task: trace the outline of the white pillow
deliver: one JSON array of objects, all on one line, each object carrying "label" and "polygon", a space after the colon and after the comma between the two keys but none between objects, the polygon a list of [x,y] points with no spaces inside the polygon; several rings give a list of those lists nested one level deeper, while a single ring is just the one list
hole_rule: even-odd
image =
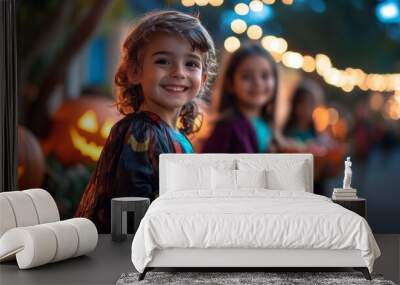
[{"label": "white pillow", "polygon": [[236,170],[226,169],[220,169],[212,168],[212,188],[215,190],[223,189],[226,190],[236,190],[237,187]]},{"label": "white pillow", "polygon": [[201,166],[186,166],[181,164],[171,163],[167,166],[169,167],[168,171],[169,175],[167,182],[167,187],[168,191],[174,191],[197,190],[211,190],[211,167]]},{"label": "white pillow", "polygon": [[283,171],[273,170],[267,171],[268,188],[274,190],[304,191],[305,193],[306,189],[306,181],[304,173],[304,168],[296,168],[294,169],[290,169]]},{"label": "white pillow", "polygon": [[310,183],[307,178],[307,163],[303,160],[281,160],[269,161],[253,159],[239,159],[238,162],[238,168],[241,170],[255,170],[266,169],[267,189],[279,190],[300,191],[306,191],[308,183]]},{"label": "white pillow", "polygon": [[240,188],[267,188],[267,172],[264,168],[264,170],[236,170],[237,180],[237,187]]}]

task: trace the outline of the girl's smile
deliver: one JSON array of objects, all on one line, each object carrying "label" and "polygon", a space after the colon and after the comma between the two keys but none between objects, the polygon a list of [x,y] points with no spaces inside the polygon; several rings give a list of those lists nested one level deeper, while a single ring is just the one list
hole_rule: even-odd
[{"label": "girl's smile", "polygon": [[270,62],[262,56],[249,56],[240,64],[234,75],[233,82],[233,89],[238,101],[249,108],[260,108],[272,99],[275,87],[275,80]]}]

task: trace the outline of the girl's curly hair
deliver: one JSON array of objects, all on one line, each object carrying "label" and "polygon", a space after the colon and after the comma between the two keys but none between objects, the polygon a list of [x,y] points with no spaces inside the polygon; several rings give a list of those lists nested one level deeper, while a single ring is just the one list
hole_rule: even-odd
[{"label": "girl's curly hair", "polygon": [[[203,72],[208,75],[208,82],[202,89],[198,97],[203,98],[207,96],[209,85],[215,74],[216,62],[216,55],[213,40],[207,31],[202,25],[197,17],[189,15],[176,11],[159,11],[146,14],[134,27],[123,43],[121,59],[119,66],[115,75],[115,80],[117,95],[117,107],[120,113],[125,115],[138,110],[144,101],[142,88],[139,83],[135,85],[131,83],[128,77],[128,73],[141,67],[143,58],[143,52],[152,35],[159,32],[164,32],[177,35],[188,41],[191,45],[193,49],[197,49],[203,53],[202,63],[203,67]],[[198,131],[201,126],[201,116],[197,103],[193,100],[183,106],[180,113],[178,128],[187,135]]]}]

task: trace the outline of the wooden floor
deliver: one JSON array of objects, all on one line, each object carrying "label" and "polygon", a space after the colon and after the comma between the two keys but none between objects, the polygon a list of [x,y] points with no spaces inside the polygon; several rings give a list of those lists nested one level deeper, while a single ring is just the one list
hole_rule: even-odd
[{"label": "wooden floor", "polygon": [[[9,262],[0,265],[0,285],[17,284],[115,284],[122,273],[134,271],[130,256],[131,241],[133,237],[131,235],[126,241],[119,243],[112,242],[109,235],[100,235],[98,245],[95,251],[88,255],[28,270],[19,270],[17,266],[16,262]],[[382,256],[375,262],[374,272],[383,274],[385,278],[393,281],[398,284],[400,280],[400,235],[388,235],[375,235],[376,239],[382,252]]]}]

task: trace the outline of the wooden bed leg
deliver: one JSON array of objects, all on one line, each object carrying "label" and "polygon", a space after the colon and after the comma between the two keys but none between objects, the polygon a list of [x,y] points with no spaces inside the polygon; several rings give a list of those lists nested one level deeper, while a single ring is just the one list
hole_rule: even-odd
[{"label": "wooden bed leg", "polygon": [[367,267],[358,267],[353,269],[356,269],[354,270],[360,271],[362,272],[366,280],[372,280],[371,276]]},{"label": "wooden bed leg", "polygon": [[140,281],[144,279],[146,274],[148,270],[146,267],[143,272],[139,274],[138,281]]}]

